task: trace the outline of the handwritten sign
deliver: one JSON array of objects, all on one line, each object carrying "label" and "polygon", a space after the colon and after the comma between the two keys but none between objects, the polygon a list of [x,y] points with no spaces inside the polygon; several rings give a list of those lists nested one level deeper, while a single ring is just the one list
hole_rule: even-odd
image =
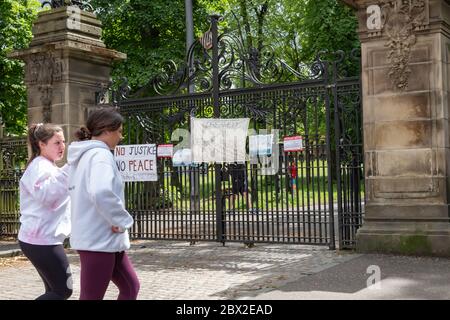
[{"label": "handwritten sign", "polygon": [[116,147],[114,154],[117,167],[124,181],[157,181],[156,144],[147,144],[145,145],[121,145]]},{"label": "handwritten sign", "polygon": [[289,152],[302,151],[303,149],[303,141],[301,136],[294,136],[290,137],[284,137],[283,142],[284,140],[284,152]]}]

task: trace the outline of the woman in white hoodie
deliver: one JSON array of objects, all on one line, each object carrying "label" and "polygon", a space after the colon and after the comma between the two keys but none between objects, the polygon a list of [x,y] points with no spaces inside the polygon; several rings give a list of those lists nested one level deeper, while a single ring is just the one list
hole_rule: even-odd
[{"label": "woman in white hoodie", "polygon": [[41,124],[30,125],[28,133],[28,139],[31,150],[31,156],[19,184],[20,194],[21,225],[18,236],[20,247],[24,254],[32,263],[37,270],[44,283],[46,292],[37,298],[41,300],[61,300],[69,298],[72,293],[71,273],[68,260],[63,247],[63,242],[70,232],[70,204],[68,189],[68,182],[67,165],[62,168],[57,167],[55,162],[63,158],[65,147],[64,133],[60,127],[50,124]]},{"label": "woman in white hoodie", "polygon": [[133,219],[126,209],[124,201],[124,186],[111,152],[122,139],[122,131],[123,117],[114,109],[108,108],[94,110],[89,114],[86,125],[76,132],[76,136],[80,141],[71,143],[68,149],[68,161],[70,168],[69,188],[71,197],[71,203],[72,231],[70,241],[72,247],[78,251],[81,264],[80,287],[80,300],[98,300],[103,298],[110,281],[117,285],[119,292],[118,300],[133,300],[137,298],[139,287],[139,281],[131,263],[125,251],[130,248],[128,230],[133,224]]}]

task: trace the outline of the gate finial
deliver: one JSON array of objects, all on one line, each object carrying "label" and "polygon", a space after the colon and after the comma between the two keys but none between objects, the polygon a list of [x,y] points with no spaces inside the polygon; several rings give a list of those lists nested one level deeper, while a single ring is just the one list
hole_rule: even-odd
[{"label": "gate finial", "polygon": [[52,8],[58,8],[66,6],[76,6],[82,10],[89,11],[93,11],[93,8],[91,4],[90,5],[90,0],[47,0],[42,2],[42,7],[49,5]]}]

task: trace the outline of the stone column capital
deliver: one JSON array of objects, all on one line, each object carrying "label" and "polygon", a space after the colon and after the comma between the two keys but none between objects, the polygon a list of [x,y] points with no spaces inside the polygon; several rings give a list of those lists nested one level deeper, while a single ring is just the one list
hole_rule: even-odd
[{"label": "stone column capital", "polygon": [[38,122],[50,122],[58,124],[64,129],[67,143],[73,139],[73,134],[85,121],[88,109],[96,105],[96,93],[100,88],[100,84],[109,82],[112,62],[126,59],[126,54],[107,48],[101,39],[102,30],[100,21],[96,18],[95,14],[81,10],[73,5],[40,12],[37,19],[33,25],[33,39],[28,48],[10,53],[9,58],[22,59],[25,63],[25,83],[27,87],[28,99],[28,119],[29,123]]},{"label": "stone column capital", "polygon": [[436,1],[422,0],[407,1],[399,0],[348,0],[343,1],[357,10],[357,15],[359,23],[359,34],[362,44],[373,40],[380,39],[384,42],[384,46],[389,48],[388,57],[391,68],[389,75],[392,83],[397,89],[402,91],[408,86],[410,70],[408,66],[410,62],[410,54],[417,41],[417,36],[436,32],[442,29],[448,29],[446,24],[441,22],[448,18],[441,14],[439,9],[445,1],[441,0]]}]

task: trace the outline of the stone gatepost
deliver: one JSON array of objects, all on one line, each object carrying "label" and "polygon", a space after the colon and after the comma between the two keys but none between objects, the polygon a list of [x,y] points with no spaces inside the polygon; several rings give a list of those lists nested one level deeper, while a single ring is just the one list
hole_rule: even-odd
[{"label": "stone gatepost", "polygon": [[95,96],[100,84],[109,83],[111,66],[114,60],[122,60],[126,58],[125,54],[106,48],[101,39],[101,23],[93,13],[80,10],[77,6],[67,6],[39,13],[38,19],[33,26],[33,39],[28,49],[13,52],[9,57],[22,59],[25,63],[25,80],[28,96],[28,123],[45,122],[50,122],[61,125],[64,129],[67,143],[73,140],[73,133],[80,125],[84,124],[88,108],[96,105]]},{"label": "stone gatepost", "polygon": [[362,252],[375,252],[450,256],[450,226],[449,222],[450,176],[449,80],[450,34],[450,0],[342,0],[357,10],[362,51],[362,76],[365,162],[367,199],[365,220],[357,235],[357,249]]}]

